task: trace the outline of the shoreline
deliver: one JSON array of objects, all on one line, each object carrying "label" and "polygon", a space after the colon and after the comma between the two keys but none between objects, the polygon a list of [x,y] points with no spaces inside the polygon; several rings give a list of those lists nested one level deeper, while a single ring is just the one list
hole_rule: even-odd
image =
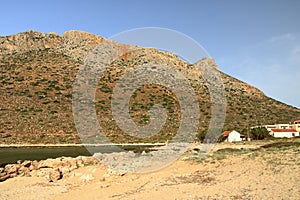
[{"label": "shoreline", "polygon": [[[27,143],[21,144],[1,144],[0,142],[0,148],[11,147],[91,147],[96,146],[94,147],[100,146],[98,147],[105,146],[164,146],[168,144],[166,143],[120,143],[116,144],[112,143],[100,144],[93,144],[71,143],[65,144],[67,143],[61,144],[42,144],[44,143],[34,144]],[[283,141],[281,142],[292,141],[299,141],[300,143],[300,138],[279,138],[275,140],[256,140],[249,142],[242,142],[232,143],[224,142],[212,144],[220,147],[223,146],[229,146],[234,147],[241,146],[248,147],[246,146],[255,147],[260,146],[267,143],[271,143],[278,142]],[[191,146],[199,146],[203,145],[203,143],[197,142],[193,143],[191,143]]]},{"label": "shoreline", "polygon": [[85,146],[82,144],[0,144],[0,148],[10,148],[27,147],[70,147]]},{"label": "shoreline", "polygon": [[[300,173],[300,140],[297,144],[289,141],[279,141],[278,144],[286,142],[287,146],[283,148],[275,144],[259,151],[246,151],[242,153],[235,151],[231,151],[231,147],[242,147],[242,145],[232,144],[224,144],[220,146],[226,150],[204,157],[198,156],[193,152],[189,152],[182,158],[159,170],[148,173],[117,173],[102,163],[91,164],[92,158],[83,157],[75,158],[54,159],[44,160],[38,163],[27,161],[4,168],[5,173],[17,169],[11,166],[25,166],[12,173],[21,174],[0,183],[0,199],[30,199],[61,200],[72,199],[77,200],[100,199],[126,200],[137,199],[199,199],[300,199],[299,180],[296,175]],[[269,140],[255,144],[262,146],[270,144]],[[28,178],[22,175],[24,171],[30,176]],[[86,165],[82,165],[84,159],[91,159],[87,160]]]},{"label": "shoreline", "polygon": [[104,146],[102,147],[109,146],[163,146],[167,144],[163,143],[133,143],[115,144],[77,144],[73,143],[75,144],[0,144],[0,148],[9,148],[28,147],[99,147]]}]

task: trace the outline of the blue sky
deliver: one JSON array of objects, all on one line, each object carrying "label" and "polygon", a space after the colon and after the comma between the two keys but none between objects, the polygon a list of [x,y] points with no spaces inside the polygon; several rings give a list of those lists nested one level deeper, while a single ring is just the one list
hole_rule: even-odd
[{"label": "blue sky", "polygon": [[214,58],[222,71],[259,88],[268,96],[300,108],[300,96],[298,88],[300,84],[300,1],[296,0],[180,0],[90,0],[83,1],[69,0],[35,1],[31,0],[23,1],[1,1],[0,24],[0,35],[2,36],[14,34],[28,30],[35,30],[43,32],[56,32],[60,34],[69,30],[81,30],[97,34],[108,38],[118,33],[129,29],[147,27],[160,27],[172,29],[183,33],[194,39],[206,49],[210,56]]}]

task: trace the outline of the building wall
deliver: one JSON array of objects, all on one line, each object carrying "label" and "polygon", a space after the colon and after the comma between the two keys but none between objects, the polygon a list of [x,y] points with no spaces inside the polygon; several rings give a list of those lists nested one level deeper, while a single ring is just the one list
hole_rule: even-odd
[{"label": "building wall", "polygon": [[298,132],[300,132],[300,124],[294,124],[294,127],[293,128]]},{"label": "building wall", "polygon": [[294,127],[293,128],[298,132],[300,132],[300,120],[295,120],[293,124]]},{"label": "building wall", "polygon": [[[299,132],[276,132],[271,132],[271,136],[272,135],[277,138],[283,138],[285,137],[290,138],[299,136]],[[294,137],[293,134],[293,133],[294,133]]]},{"label": "building wall", "polygon": [[242,141],[242,138],[240,137],[240,133],[239,133],[236,131],[232,131],[228,136],[227,140],[229,141],[227,142],[237,142]]},{"label": "building wall", "polygon": [[299,136],[300,128],[300,120],[295,120],[293,124],[279,124],[267,125],[263,125],[263,127],[264,127],[269,131],[270,135],[274,136],[275,137],[287,137],[291,138],[293,134],[293,132],[273,132],[272,129],[295,129],[296,132],[294,132],[295,134],[295,136]]}]

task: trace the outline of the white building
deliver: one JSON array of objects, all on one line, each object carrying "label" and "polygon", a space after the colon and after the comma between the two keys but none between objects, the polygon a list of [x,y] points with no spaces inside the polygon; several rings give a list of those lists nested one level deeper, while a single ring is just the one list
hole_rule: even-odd
[{"label": "white building", "polygon": [[271,129],[290,129],[294,128],[293,124],[276,124],[272,125],[263,125],[263,127],[265,127],[270,133]]},{"label": "white building", "polygon": [[275,128],[277,129],[271,129],[270,134],[271,135],[274,137],[279,138],[285,138],[283,137],[290,138],[299,136],[299,132],[298,132],[294,129],[281,129]]},{"label": "white building", "polygon": [[225,142],[239,142],[243,140],[240,133],[234,130],[232,131],[225,131],[223,134],[224,137],[226,137]]}]

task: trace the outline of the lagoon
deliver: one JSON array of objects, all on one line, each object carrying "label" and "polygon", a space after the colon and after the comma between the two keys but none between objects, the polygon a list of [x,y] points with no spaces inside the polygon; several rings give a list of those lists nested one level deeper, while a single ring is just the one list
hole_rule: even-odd
[{"label": "lagoon", "polygon": [[136,152],[147,151],[154,147],[163,146],[164,144],[124,144],[120,145],[112,145],[90,146],[86,147],[81,145],[67,146],[18,146],[0,146],[0,167],[2,167],[6,164],[15,163],[19,160],[23,161],[26,160],[42,160],[50,158],[67,157],[88,156],[92,156],[95,152],[108,153],[126,151],[130,150]]}]

